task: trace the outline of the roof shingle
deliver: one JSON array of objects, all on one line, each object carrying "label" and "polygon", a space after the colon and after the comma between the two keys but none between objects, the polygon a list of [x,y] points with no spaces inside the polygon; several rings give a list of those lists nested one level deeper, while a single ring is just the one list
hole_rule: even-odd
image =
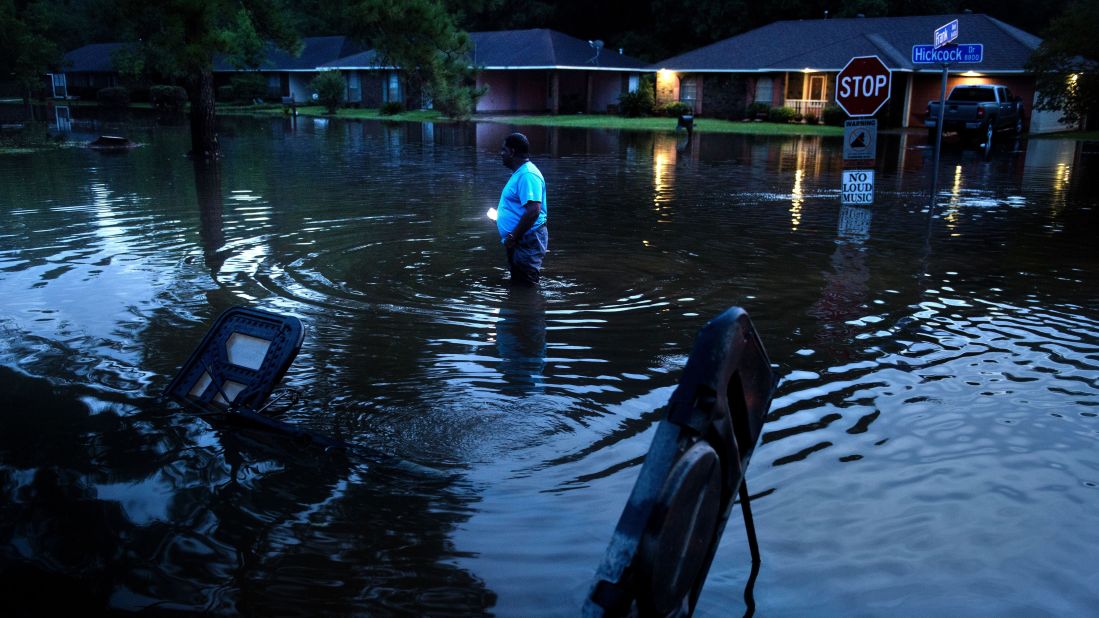
[{"label": "roof shingle", "polygon": [[652,68],[685,72],[696,71],[780,71],[810,69],[821,71],[839,71],[855,55],[878,55],[890,69],[908,71],[917,69],[939,70],[938,66],[912,65],[911,46],[931,43],[934,29],[954,19],[959,21],[960,43],[980,43],[984,45],[984,62],[979,66],[982,72],[1021,71],[1032,53],[1041,42],[1040,38],[984,14],[959,14],[899,17],[780,21],[657,63]]}]

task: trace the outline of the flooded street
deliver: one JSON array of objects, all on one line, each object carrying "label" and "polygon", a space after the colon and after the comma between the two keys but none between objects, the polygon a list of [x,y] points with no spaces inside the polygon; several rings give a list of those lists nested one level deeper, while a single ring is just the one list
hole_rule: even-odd
[{"label": "flooded street", "polygon": [[[747,308],[782,379],[747,477],[763,559],[754,594],[760,615],[1086,614],[1095,612],[1099,548],[1099,262],[1099,144],[1037,139],[1000,147],[989,159],[955,146],[944,151],[937,208],[929,215],[930,152],[922,135],[881,135],[874,206],[840,207],[841,138],[696,134],[690,144],[671,134],[523,127],[548,185],[550,248],[541,291],[510,290],[494,224],[486,217],[509,174],[496,155],[509,126],[222,118],[220,166],[198,172],[186,158],[187,128],[133,124],[127,135],[144,146],[118,156],[76,148],[0,157],[0,381],[7,393],[0,418],[0,575],[26,593],[16,607],[65,599],[78,607],[281,614],[577,616],[697,331],[731,304]],[[158,397],[221,311],[238,304],[299,316],[307,328],[304,347],[281,385],[301,395],[280,419],[360,445],[362,452],[328,453],[272,436],[215,427]],[[750,563],[741,517],[734,509],[699,603],[699,616],[740,615]]]}]

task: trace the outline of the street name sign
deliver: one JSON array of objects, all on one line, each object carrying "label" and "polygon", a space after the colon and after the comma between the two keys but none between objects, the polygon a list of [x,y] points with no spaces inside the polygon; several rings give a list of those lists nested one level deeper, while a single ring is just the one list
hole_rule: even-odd
[{"label": "street name sign", "polygon": [[842,171],[841,200],[841,205],[872,205],[874,196],[874,171],[865,169],[856,169]]},{"label": "street name sign", "polygon": [[891,73],[878,56],[853,57],[838,74],[836,98],[837,103],[850,117],[872,116],[889,100],[891,88]]},{"label": "street name sign", "polygon": [[934,32],[934,48],[937,49],[946,45],[957,39],[959,34],[959,23],[956,19],[938,28]]},{"label": "street name sign", "polygon": [[872,118],[857,118],[845,121],[844,132],[844,159],[856,161],[861,160],[876,160],[876,148],[877,120]]},{"label": "street name sign", "polygon": [[983,44],[959,44],[939,48],[929,45],[913,45],[912,50],[912,63],[917,64],[946,64],[969,63],[983,63]]}]

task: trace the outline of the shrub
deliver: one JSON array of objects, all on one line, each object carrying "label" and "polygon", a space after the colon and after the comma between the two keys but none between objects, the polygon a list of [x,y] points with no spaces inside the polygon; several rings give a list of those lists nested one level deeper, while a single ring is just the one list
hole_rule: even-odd
[{"label": "shrub", "polygon": [[833,126],[842,126],[844,123],[847,117],[846,113],[837,105],[826,105],[822,112],[822,117],[825,124]]},{"label": "shrub", "polygon": [[792,121],[795,117],[796,113],[794,109],[787,107],[772,107],[768,113],[768,119],[770,122],[781,123],[787,123]]},{"label": "shrub", "polygon": [[311,87],[316,94],[319,102],[326,107],[328,114],[335,114],[344,100],[346,89],[346,82],[340,72],[335,70],[327,70],[320,73],[311,83]]},{"label": "shrub", "polygon": [[122,109],[128,107],[130,102],[130,98],[128,90],[123,87],[110,87],[97,90],[97,100],[100,106],[108,108]]},{"label": "shrub", "polygon": [[170,85],[155,85],[150,88],[149,93],[150,101],[157,110],[172,112],[177,112],[183,109],[188,97],[186,92],[182,87]]},{"label": "shrub", "polygon": [[267,85],[264,77],[258,74],[246,74],[236,75],[231,78],[229,84],[232,89],[232,94],[237,100],[248,102],[252,102],[258,99],[261,100],[267,95]]},{"label": "shrub", "polygon": [[216,90],[216,99],[225,102],[233,101],[235,98],[235,91],[232,85],[221,85]]},{"label": "shrub", "polygon": [[814,114],[810,112],[804,115],[804,119],[807,124],[818,124],[818,117]]},{"label": "shrub", "polygon": [[[431,85],[431,106],[447,118],[462,120],[468,120],[476,110],[477,102],[488,90],[487,86],[478,87],[474,76],[470,73],[466,75],[458,75],[454,81],[438,80]],[[390,113],[399,113],[402,108]]]},{"label": "shrub", "polygon": [[758,117],[760,118],[764,118],[768,117],[771,107],[768,103],[760,102],[754,102],[746,108],[746,117],[753,119]]},{"label": "shrub", "polygon": [[645,75],[640,78],[637,90],[621,94],[619,98],[618,114],[625,117],[633,117],[652,115],[655,103],[654,96],[654,80],[650,75]]},{"label": "shrub", "polygon": [[395,115],[404,111],[404,105],[399,101],[390,101],[383,104],[380,109],[380,113],[383,115]]},{"label": "shrub", "polygon": [[686,114],[689,114],[693,113],[693,108],[685,103],[677,101],[660,105],[657,109],[658,114],[663,116],[676,117]]}]

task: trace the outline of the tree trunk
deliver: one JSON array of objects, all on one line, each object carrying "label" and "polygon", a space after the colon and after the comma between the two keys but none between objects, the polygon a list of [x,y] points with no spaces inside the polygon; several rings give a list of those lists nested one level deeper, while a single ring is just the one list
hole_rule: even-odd
[{"label": "tree trunk", "polygon": [[219,155],[219,150],[216,132],[216,124],[213,75],[211,69],[204,69],[193,79],[190,97],[191,106],[190,115],[192,146],[191,156],[196,161],[216,159]]}]

